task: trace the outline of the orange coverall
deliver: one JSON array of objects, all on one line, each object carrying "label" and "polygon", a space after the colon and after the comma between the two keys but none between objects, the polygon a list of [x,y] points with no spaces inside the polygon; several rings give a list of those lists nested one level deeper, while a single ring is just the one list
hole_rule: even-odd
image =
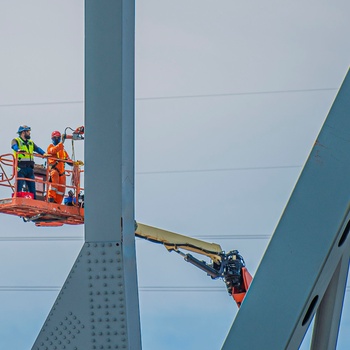
[{"label": "orange coverall", "polygon": [[55,146],[52,144],[49,145],[46,152],[55,158],[48,158],[48,163],[50,170],[50,178],[51,184],[48,193],[48,198],[53,199],[55,203],[61,204],[65,194],[66,177],[65,172],[65,162],[59,160],[65,160],[73,163],[65,150],[62,141]]}]

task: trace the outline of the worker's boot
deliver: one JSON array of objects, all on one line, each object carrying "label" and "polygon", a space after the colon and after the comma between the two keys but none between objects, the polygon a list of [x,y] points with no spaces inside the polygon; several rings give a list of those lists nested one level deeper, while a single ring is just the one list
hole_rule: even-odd
[{"label": "worker's boot", "polygon": [[48,202],[53,203],[55,202],[54,198],[48,198]]}]

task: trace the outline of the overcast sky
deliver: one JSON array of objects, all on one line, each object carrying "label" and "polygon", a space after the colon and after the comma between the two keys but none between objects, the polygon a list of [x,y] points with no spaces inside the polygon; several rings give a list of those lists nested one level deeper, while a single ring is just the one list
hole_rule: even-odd
[{"label": "overcast sky", "polygon": [[[250,272],[254,274],[316,138],[348,69],[350,60],[349,23],[350,4],[348,0],[320,1],[269,1],[147,0],[136,3],[136,102],[136,166],[135,197],[136,221],[218,243],[226,250],[238,249],[244,257]],[[1,0],[0,5],[0,37],[1,57],[0,114],[1,122],[0,153],[10,152],[10,143],[20,124],[32,126],[32,138],[41,148],[47,148],[52,130],[63,131],[66,126],[76,127],[84,124],[84,2],[80,0]],[[169,254],[162,246],[136,240],[143,350],[200,349],[220,349],[238,309],[220,281],[213,281],[202,272],[184,261],[175,253]],[[0,349],[25,350],[31,347],[83,243],[83,227],[38,228],[17,218],[1,214],[0,267]],[[339,350],[348,349],[350,329],[349,290],[348,286],[338,346]],[[78,144],[77,158],[83,158],[83,144]],[[1,198],[10,195],[0,188]],[[307,335],[303,350],[309,345]]]}]

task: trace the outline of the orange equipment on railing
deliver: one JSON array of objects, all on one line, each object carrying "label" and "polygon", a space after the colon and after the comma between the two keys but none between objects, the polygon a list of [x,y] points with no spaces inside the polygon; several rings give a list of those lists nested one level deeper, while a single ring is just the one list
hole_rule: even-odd
[{"label": "orange equipment on railing", "polygon": [[[65,224],[75,225],[84,223],[84,212],[83,193],[84,189],[80,187],[80,176],[83,171],[81,168],[82,162],[78,161],[74,161],[72,170],[65,170],[67,177],[71,177],[73,184],[65,186],[66,192],[70,192],[74,198],[69,205],[48,202],[48,189],[51,184],[49,177],[49,169],[44,165],[36,164],[34,167],[35,180],[21,178],[17,177],[17,158],[12,154],[5,154],[0,156],[0,188],[10,189],[12,193],[8,198],[0,199],[0,213],[2,213],[19,216],[26,222],[33,222],[37,226],[61,226]],[[17,192],[17,180],[35,181],[36,195],[37,199],[35,201],[33,194],[26,192]],[[43,158],[42,156],[33,155],[38,158]]]}]

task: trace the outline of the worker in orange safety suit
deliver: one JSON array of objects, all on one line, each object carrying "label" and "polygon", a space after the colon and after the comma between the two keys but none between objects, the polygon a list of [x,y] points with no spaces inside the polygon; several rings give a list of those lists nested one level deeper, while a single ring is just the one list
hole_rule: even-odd
[{"label": "worker in orange safety suit", "polygon": [[66,163],[71,166],[73,166],[73,162],[64,148],[65,134],[62,138],[60,131],[52,131],[51,138],[52,142],[47,149],[47,153],[53,157],[48,159],[48,164],[50,171],[50,180],[51,184],[48,193],[48,201],[56,203],[61,204],[65,194],[66,177],[65,170],[65,165]]}]

